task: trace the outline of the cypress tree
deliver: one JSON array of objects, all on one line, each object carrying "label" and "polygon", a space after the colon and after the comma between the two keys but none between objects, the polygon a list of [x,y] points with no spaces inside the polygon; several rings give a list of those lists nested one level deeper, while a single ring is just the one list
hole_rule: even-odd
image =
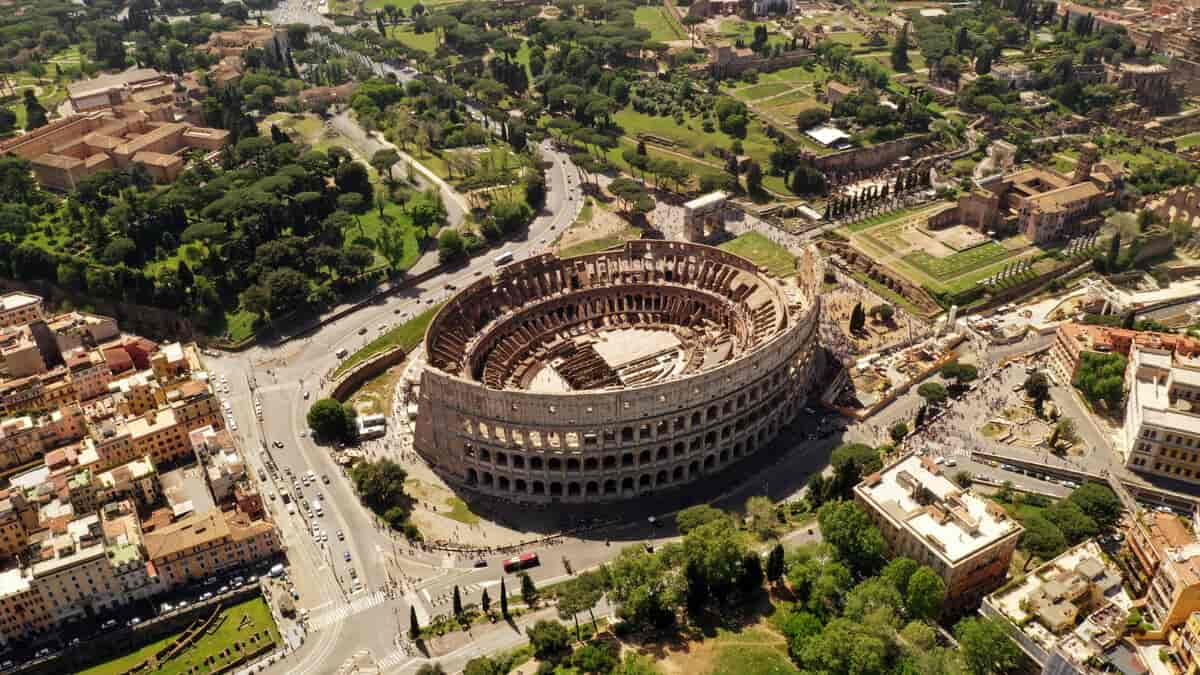
[{"label": "cypress tree", "polygon": [[505,619],[509,618],[508,601],[506,587],[504,578],[502,577],[501,581],[500,596],[500,602],[501,614]]},{"label": "cypress tree", "polygon": [[410,627],[409,632],[411,640],[418,640],[420,633],[420,627],[414,605],[410,609]]},{"label": "cypress tree", "polygon": [[455,585],[453,589],[453,604],[452,602],[453,612],[456,617],[460,617],[463,611],[461,595],[459,586]]}]

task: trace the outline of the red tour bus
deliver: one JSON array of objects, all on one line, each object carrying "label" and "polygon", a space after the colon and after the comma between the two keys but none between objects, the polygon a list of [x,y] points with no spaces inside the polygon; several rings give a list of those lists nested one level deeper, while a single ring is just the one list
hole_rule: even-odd
[{"label": "red tour bus", "polygon": [[510,573],[537,566],[541,563],[540,562],[537,554],[530,552],[505,560],[503,564],[505,573]]}]

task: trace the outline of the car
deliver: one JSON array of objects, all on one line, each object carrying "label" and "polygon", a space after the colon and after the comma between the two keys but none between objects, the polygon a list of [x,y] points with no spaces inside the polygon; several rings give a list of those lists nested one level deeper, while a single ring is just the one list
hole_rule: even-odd
[{"label": "car", "polygon": [[474,568],[483,568],[489,566],[486,560],[481,559],[474,562]]},{"label": "car", "polygon": [[268,493],[269,498],[271,501],[275,501],[277,499],[276,494],[274,491],[272,491]]},{"label": "car", "polygon": [[238,576],[234,578],[234,582],[235,586],[239,586],[245,583],[245,578],[242,576]]},{"label": "car", "polygon": [[229,592],[230,588],[228,585],[223,585],[218,591],[219,594],[223,594]]},{"label": "car", "polygon": [[252,584],[257,583],[258,579],[259,578],[255,575],[251,575],[251,576],[247,578],[247,583]]},{"label": "car", "polygon": [[346,551],[343,557],[346,562],[350,562],[352,558],[350,551]]},{"label": "car", "polygon": [[163,603],[160,609],[161,613],[168,613],[174,609],[173,605],[170,603]]},{"label": "car", "polygon": [[217,583],[217,579],[214,577],[208,577],[203,583],[204,585],[209,586],[213,585]]},{"label": "car", "polygon": [[329,477],[327,474],[323,474],[321,478],[322,478],[322,482],[325,484],[329,484],[331,482]]},{"label": "car", "polygon": [[181,609],[189,605],[190,601],[186,599],[181,599],[176,606],[177,609]]},{"label": "car", "polygon": [[344,541],[345,537],[343,531],[339,530],[336,535],[339,542],[340,541]]},{"label": "car", "polygon": [[358,335],[364,335],[368,332],[366,327],[359,328]]},{"label": "car", "polygon": [[71,647],[77,646],[82,643],[81,642],[81,638],[79,637],[75,637],[69,642],[69,646],[73,646]]},{"label": "car", "polygon": [[140,617],[133,617],[129,622],[129,626],[134,626],[139,625],[142,621]]},{"label": "car", "polygon": [[113,628],[117,625],[117,619],[110,619],[101,624],[101,628],[105,630]]},{"label": "car", "polygon": [[307,391],[305,391],[303,395],[303,399],[305,400],[309,400],[311,392]]},{"label": "car", "polygon": [[36,653],[35,658],[41,659],[46,657],[51,654],[51,650],[48,648],[43,648]]},{"label": "car", "polygon": [[400,313],[401,315],[401,309],[397,307],[393,309],[393,314],[399,315]]},{"label": "car", "polygon": [[280,441],[277,440],[273,442],[273,446],[279,449],[281,449],[284,447],[284,443]]},{"label": "car", "polygon": [[0,665],[0,670],[7,671],[12,669],[15,667],[15,663],[9,659]]}]

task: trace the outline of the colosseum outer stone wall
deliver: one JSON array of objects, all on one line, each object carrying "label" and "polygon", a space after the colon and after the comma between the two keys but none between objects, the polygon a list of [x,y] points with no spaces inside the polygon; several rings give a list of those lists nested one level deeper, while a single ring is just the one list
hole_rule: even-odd
[{"label": "colosseum outer stone wall", "polygon": [[676,242],[641,240],[628,242],[621,248],[568,259],[544,255],[509,265],[469,286],[449,301],[430,324],[425,340],[427,365],[421,376],[415,446],[450,483],[488,495],[517,501],[590,503],[626,499],[704,479],[765,448],[802,407],[816,375],[820,272],[816,252],[806,251],[794,279],[776,279],[745,259],[712,247]]}]

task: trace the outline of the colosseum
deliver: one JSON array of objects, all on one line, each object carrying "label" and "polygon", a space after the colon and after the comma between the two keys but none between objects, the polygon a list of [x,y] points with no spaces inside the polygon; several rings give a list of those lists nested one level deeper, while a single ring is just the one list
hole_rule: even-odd
[{"label": "colosseum", "polygon": [[512,501],[592,503],[630,498],[706,479],[765,447],[802,407],[816,375],[820,273],[816,253],[807,250],[794,278],[777,279],[745,259],[715,248],[672,241],[637,240],[607,251],[565,259],[546,254],[506,266],[455,295],[432,320],[424,344],[427,363],[420,380],[415,447],[451,485]]}]

